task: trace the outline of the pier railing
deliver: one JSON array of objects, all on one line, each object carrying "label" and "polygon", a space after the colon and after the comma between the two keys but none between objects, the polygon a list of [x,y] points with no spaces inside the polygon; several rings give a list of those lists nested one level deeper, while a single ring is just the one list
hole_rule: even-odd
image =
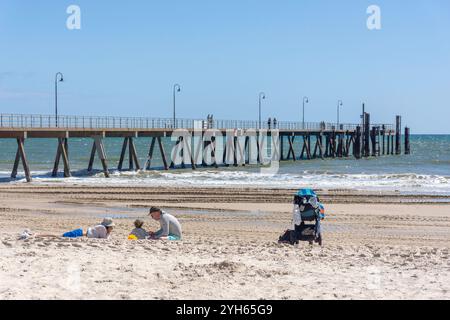
[{"label": "pier railing", "polygon": [[[0,128],[24,129],[28,128],[37,129],[130,129],[259,129],[259,122],[250,120],[215,120],[211,121],[199,119],[177,119],[161,118],[129,117],[93,116],[68,116],[64,115],[56,117],[53,115],[36,115],[14,114],[0,114]],[[261,129],[300,130],[318,131],[323,130],[354,130],[361,124],[340,124],[324,122],[314,122],[272,121],[269,125],[268,121],[261,122]],[[383,127],[387,130],[393,130],[394,126],[391,124],[375,124],[371,126]]]}]

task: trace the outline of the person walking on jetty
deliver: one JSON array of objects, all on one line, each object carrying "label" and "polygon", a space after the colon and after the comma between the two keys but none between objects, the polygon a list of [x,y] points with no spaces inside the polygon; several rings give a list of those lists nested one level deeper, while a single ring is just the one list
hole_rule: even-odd
[{"label": "person walking on jetty", "polygon": [[181,225],[176,217],[172,215],[167,213],[159,208],[152,207],[149,214],[154,220],[159,221],[161,227],[159,231],[153,232],[149,232],[150,239],[161,240],[169,240],[176,241],[182,239],[182,230]]}]

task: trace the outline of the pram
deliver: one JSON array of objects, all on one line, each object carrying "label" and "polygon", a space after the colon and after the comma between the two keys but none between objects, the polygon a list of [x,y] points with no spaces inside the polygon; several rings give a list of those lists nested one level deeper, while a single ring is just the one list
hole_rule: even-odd
[{"label": "pram", "polygon": [[294,244],[298,244],[301,241],[307,241],[311,244],[316,241],[322,247],[323,241],[321,222],[325,217],[325,210],[316,193],[311,189],[300,189],[294,196],[294,201],[293,220],[294,230],[287,230],[284,235],[280,237],[279,242]]}]

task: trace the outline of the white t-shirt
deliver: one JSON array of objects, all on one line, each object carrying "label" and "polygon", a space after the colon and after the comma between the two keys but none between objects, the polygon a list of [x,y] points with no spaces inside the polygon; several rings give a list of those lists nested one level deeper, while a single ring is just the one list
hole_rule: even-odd
[{"label": "white t-shirt", "polygon": [[87,233],[87,237],[89,238],[106,239],[109,237],[106,227],[102,225],[97,225],[97,226],[89,228],[88,227]]}]

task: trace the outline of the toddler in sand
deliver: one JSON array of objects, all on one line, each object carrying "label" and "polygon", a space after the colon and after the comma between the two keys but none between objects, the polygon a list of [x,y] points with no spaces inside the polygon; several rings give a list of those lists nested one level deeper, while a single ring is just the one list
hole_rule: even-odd
[{"label": "toddler in sand", "polygon": [[143,240],[148,238],[149,237],[149,233],[144,229],[142,228],[144,224],[145,223],[141,220],[139,219],[134,222],[135,229],[132,230],[130,234],[130,237],[133,236],[137,238],[139,240]]}]

